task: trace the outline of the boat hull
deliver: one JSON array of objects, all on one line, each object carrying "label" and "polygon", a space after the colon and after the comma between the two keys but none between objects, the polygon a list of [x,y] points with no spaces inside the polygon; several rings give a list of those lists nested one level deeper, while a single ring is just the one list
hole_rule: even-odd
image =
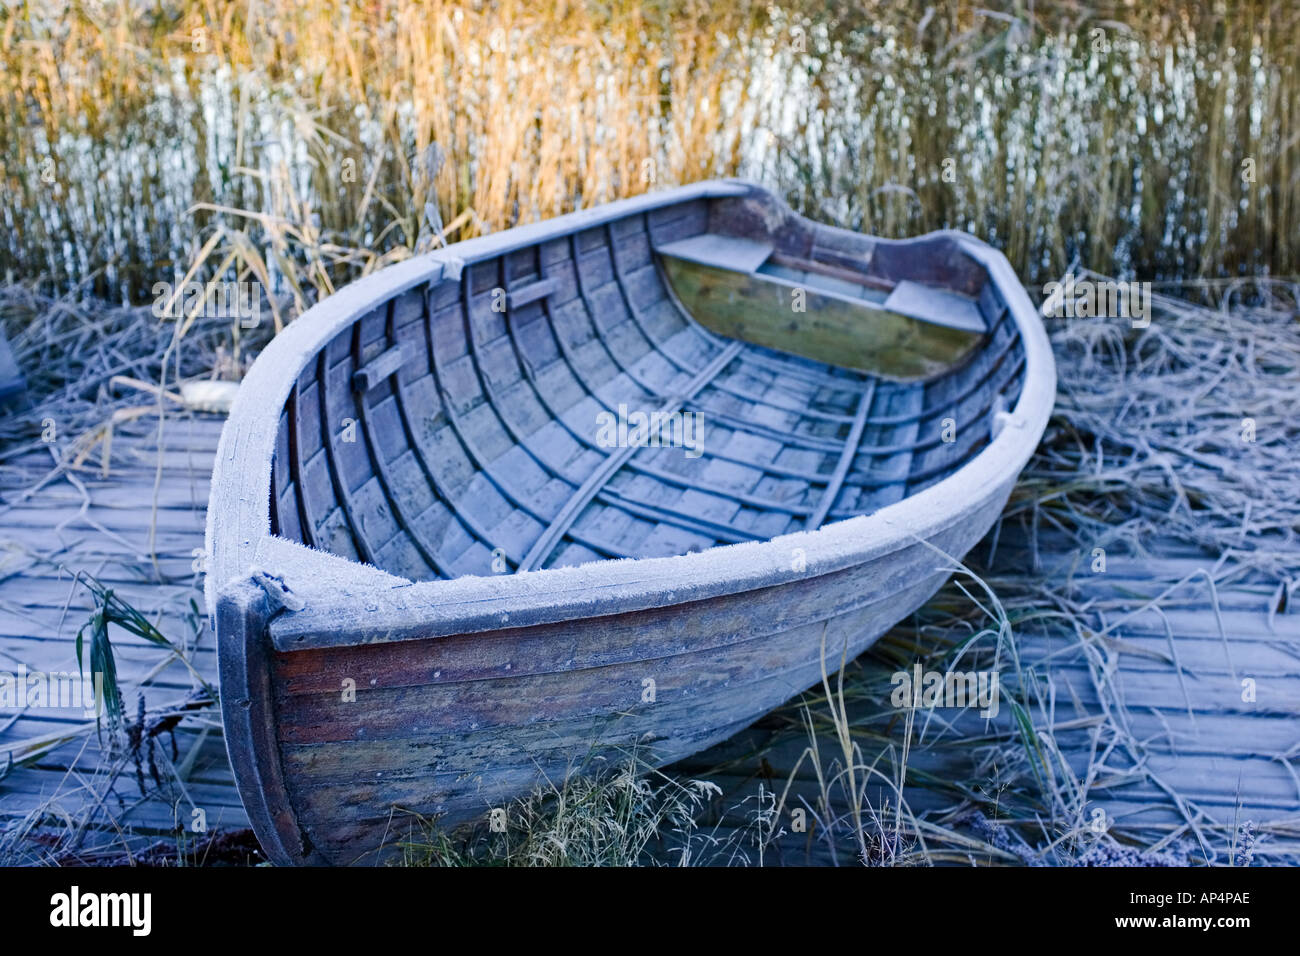
[{"label": "boat hull", "polygon": [[[1055,376],[1041,323],[1002,256],[965,236],[948,232],[897,244],[808,225],[755,187],[728,181],[683,188],[464,243],[349,286],[291,325],[253,365],[222,438],[210,502],[208,595],[218,640],[225,735],[241,796],[264,849],[277,864],[378,863],[423,825],[500,821],[511,800],[576,773],[599,771],[633,759],[660,766],[713,745],[835,672],[931,596],[998,517],[1048,418]],[[681,253],[728,264],[751,250],[726,234],[765,227],[782,279],[793,269],[853,306],[862,296],[911,303],[915,322],[949,307],[988,318],[982,345],[930,383],[893,382],[914,360],[850,379],[779,354],[747,350],[695,327],[652,264],[657,232],[689,221],[699,236]],[[507,464],[556,429],[539,416],[527,424],[509,395],[533,395],[535,409],[552,408],[535,352],[521,346],[547,327],[561,348],[569,388],[588,387],[587,413],[660,368],[662,406],[715,412],[736,437],[698,462],[649,466],[633,449],[583,451],[555,506],[531,511]],[[738,365],[817,399],[790,412],[788,396],[756,394],[745,377],[719,374]],[[429,529],[456,519],[481,539],[452,553]],[[756,466],[735,449],[778,448],[786,412],[791,450]],[[647,340],[663,329],[657,352],[628,353],[632,326]],[[613,513],[658,525],[649,537],[608,521]],[[748,493],[719,484],[757,466]],[[485,304],[503,290],[511,314],[495,319]],[[452,451],[463,456],[461,493],[446,466]],[[590,439],[566,412],[572,448]],[[475,511],[493,494],[519,508]],[[589,356],[603,349],[613,364],[602,374]],[[731,518],[718,517],[717,502],[731,495]],[[496,432],[472,430],[491,414]],[[583,343],[572,323],[591,322]],[[612,309],[623,326],[601,325]],[[515,537],[495,550],[492,534]],[[494,434],[495,459],[482,450]]]},{"label": "boat hull", "polygon": [[[609,769],[634,757],[650,765],[664,765],[718,743],[839,669],[930,598],[952,572],[955,555],[964,555],[997,519],[1011,488],[991,488],[960,523],[864,564],[782,585],[655,609],[525,628],[270,654],[268,750],[280,754],[278,803],[289,809],[288,839],[262,842],[280,863],[373,864],[434,818],[440,826],[490,821],[492,811],[506,812],[509,801],[539,786],[560,783],[569,773]],[[223,657],[222,686],[238,686],[241,663]],[[245,803],[265,801],[265,774],[240,777],[257,781]],[[256,625],[246,635],[251,645],[263,646],[266,634]],[[254,589],[247,594],[256,607],[264,596]],[[228,608],[239,619],[238,598]]]}]

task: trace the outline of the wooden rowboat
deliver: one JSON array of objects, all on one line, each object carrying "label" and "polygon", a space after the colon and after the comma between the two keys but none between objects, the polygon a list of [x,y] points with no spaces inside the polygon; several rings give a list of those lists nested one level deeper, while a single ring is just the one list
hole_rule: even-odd
[{"label": "wooden rowboat", "polygon": [[1056,384],[1052,358],[1038,314],[1001,254],[959,232],[891,242],[809,222],[757,186],[728,179],[674,189],[467,241],[383,270],[332,295],[289,326],[261,355],[243,382],[221,439],[208,512],[206,593],[218,640],[225,737],[242,798],[264,850],[278,863],[374,862],[417,814],[447,824],[482,818],[543,780],[637,755],[664,764],[719,741],[818,681],[924,602],[994,522],[1047,423]]}]

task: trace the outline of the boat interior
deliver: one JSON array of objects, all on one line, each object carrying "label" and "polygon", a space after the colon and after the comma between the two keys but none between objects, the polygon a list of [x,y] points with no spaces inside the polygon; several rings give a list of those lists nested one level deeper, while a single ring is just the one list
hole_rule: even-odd
[{"label": "boat interior", "polygon": [[891,244],[816,225],[753,199],[699,199],[620,218],[465,265],[460,275],[408,290],[335,337],[300,374],[282,412],[273,463],[271,517],[274,534],[417,581],[567,566],[608,559],[670,556],[807,529],[876,511],[944,479],[988,444],[999,412],[1015,405],[1024,373],[1024,350],[1005,301],[985,272],[950,236]]}]

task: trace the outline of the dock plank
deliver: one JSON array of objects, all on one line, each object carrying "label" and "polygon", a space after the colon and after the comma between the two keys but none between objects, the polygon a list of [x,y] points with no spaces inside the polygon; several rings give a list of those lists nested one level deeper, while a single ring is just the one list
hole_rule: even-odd
[{"label": "dock plank", "polygon": [[[58,474],[48,448],[35,448],[7,463],[0,480],[0,671],[77,673],[75,638],[95,607],[94,597],[77,575],[91,574],[139,612],[182,651],[180,657],[114,625],[109,626],[125,713],[132,719],[142,698],[149,716],[181,705],[205,683],[215,688],[218,679],[215,646],[207,623],[195,552],[202,549],[209,479],[223,417],[199,415],[168,418],[162,431],[161,453],[156,419],[144,418],[115,430],[107,471],[97,451],[80,468]],[[207,828],[245,828],[248,824],[230,772],[215,706],[184,721],[172,732],[161,732],[140,750],[138,763],[125,741],[73,708],[0,709],[0,769],[15,755],[15,764],[0,779],[0,834],[25,834],[30,863],[50,859],[50,840],[62,851],[145,846],[161,839],[197,839],[195,821],[205,818]],[[44,739],[49,745],[31,758],[30,741]],[[161,788],[153,779],[150,764],[158,769]]]}]

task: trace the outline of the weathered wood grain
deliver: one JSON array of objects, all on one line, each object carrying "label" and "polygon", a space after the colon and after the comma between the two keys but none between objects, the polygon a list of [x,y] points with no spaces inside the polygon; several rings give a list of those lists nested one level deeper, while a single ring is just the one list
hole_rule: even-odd
[{"label": "weathered wood grain", "polygon": [[[11,459],[0,478],[0,671],[78,672],[74,637],[94,609],[93,596],[73,578],[77,571],[93,574],[182,648],[183,660],[116,626],[110,626],[118,679],[131,715],[142,695],[151,714],[187,699],[196,689],[195,672],[214,685],[217,681],[216,647],[202,607],[201,562],[209,469],[224,420],[213,416],[190,418],[169,416],[161,430],[153,416],[117,427],[107,478],[95,459],[69,477],[59,472],[37,489],[34,484],[52,471],[53,459],[44,448]],[[60,848],[132,847],[180,837],[193,822],[192,810],[202,809],[209,830],[249,825],[230,772],[216,710],[194,715],[174,731],[181,783],[157,790],[146,770],[147,798],[140,794],[131,760],[106,732],[101,738],[79,709],[29,707],[23,710],[0,709],[0,769],[33,738],[53,737],[54,747],[0,775],[0,829],[22,830],[32,814],[48,814],[27,849],[34,863]],[[163,736],[157,760],[167,783],[171,736]],[[155,514],[153,504],[160,443],[164,453]],[[160,529],[154,537],[157,562],[150,550],[150,524]]]},{"label": "weathered wood grain", "polygon": [[[981,340],[981,333],[920,321],[866,302],[850,302],[825,294],[818,287],[794,278],[779,283],[668,257],[664,264],[676,294],[703,325],[720,334],[896,380],[918,380],[942,374],[971,354]],[[803,292],[803,310],[796,310],[793,293]]]}]

